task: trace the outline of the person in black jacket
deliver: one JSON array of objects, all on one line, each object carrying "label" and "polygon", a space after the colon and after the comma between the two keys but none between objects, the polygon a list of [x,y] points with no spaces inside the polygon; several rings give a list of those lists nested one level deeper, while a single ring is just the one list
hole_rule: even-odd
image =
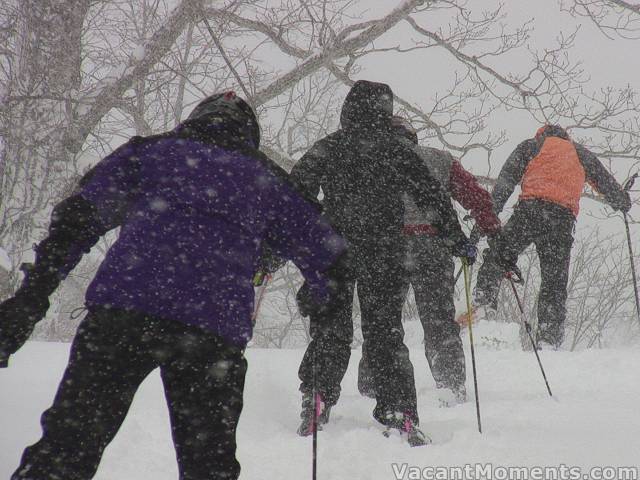
[{"label": "person in black jacket", "polygon": [[[441,185],[435,180],[411,146],[399,141],[392,128],[393,94],[388,85],[359,80],[350,90],[343,105],[341,116],[341,129],[317,142],[292,169],[290,179],[307,195],[315,200],[322,188],[323,213],[349,243],[352,257],[337,279],[336,299],[331,312],[312,312],[310,322],[312,340],[306,351],[299,370],[303,400],[299,435],[307,435],[312,432],[313,404],[312,391],[319,392],[323,406],[319,423],[327,423],[331,406],[337,402],[340,392],[340,383],[347,368],[353,334],[352,307],[354,289],[357,282],[362,319],[362,330],[377,393],[374,419],[389,427],[402,429],[409,425],[415,428],[418,424],[415,385],[408,350],[404,344],[401,318],[406,278],[404,270],[405,251],[403,194],[407,192],[422,208],[435,207],[439,214],[438,230],[455,255],[473,258],[476,252],[462,232],[449,197]],[[305,291],[303,287],[298,296],[303,310]]]},{"label": "person in black jacket", "polygon": [[[437,208],[432,207],[425,211],[418,208],[414,201],[404,194],[405,212],[403,233],[407,243],[407,258],[405,262],[407,276],[406,291],[412,285],[417,309],[424,331],[424,344],[425,354],[437,387],[438,399],[441,406],[452,406],[466,401],[466,382],[465,360],[459,325],[455,320],[454,292],[455,288],[454,263],[450,250],[434,225],[439,222]],[[491,196],[463,166],[448,152],[434,148],[419,145],[417,133],[405,118],[393,116],[394,131],[417,152],[423,163],[442,185],[450,197],[471,213],[481,234],[493,237],[500,231],[500,222],[494,212]],[[375,398],[375,391],[366,355],[363,355],[359,364],[358,389],[362,395]]]},{"label": "person in black jacket", "polygon": [[537,132],[534,138],[528,139],[519,144],[506,161],[499,175],[492,193],[496,213],[500,212],[517,184],[521,183],[521,193],[513,213],[501,233],[484,253],[484,262],[479,271],[475,294],[475,302],[477,306],[489,309],[489,316],[495,308],[500,284],[505,272],[517,270],[516,264],[519,254],[533,242],[536,247],[541,269],[541,285],[538,300],[538,343],[557,350],[563,342],[566,311],[567,287],[574,226],[579,210],[579,202],[586,181],[603,196],[605,200],[612,208],[625,212],[630,209],[631,203],[628,195],[600,162],[596,156],[585,147],[571,140],[565,129],[557,125],[544,125]]}]

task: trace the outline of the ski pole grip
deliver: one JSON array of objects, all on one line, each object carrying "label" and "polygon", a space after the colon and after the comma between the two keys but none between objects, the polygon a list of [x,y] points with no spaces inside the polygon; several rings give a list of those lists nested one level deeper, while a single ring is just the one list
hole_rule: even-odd
[{"label": "ski pole grip", "polygon": [[520,284],[524,283],[523,279],[520,274],[519,272],[518,272],[509,271],[505,273],[505,277],[514,283]]},{"label": "ski pole grip", "polygon": [[7,358],[0,358],[0,368],[8,368],[8,364],[9,364],[8,360],[8,356]]}]

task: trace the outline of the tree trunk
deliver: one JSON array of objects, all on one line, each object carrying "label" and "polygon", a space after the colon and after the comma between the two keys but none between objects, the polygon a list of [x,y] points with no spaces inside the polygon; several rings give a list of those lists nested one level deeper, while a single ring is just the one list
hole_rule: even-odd
[{"label": "tree trunk", "polygon": [[13,275],[45,219],[37,215],[47,211],[56,198],[50,192],[61,192],[74,172],[73,165],[74,155],[65,148],[64,132],[73,119],[73,93],[80,85],[81,39],[83,22],[89,8],[89,0],[21,0],[18,4],[19,20],[15,55],[13,59],[11,76],[4,95],[5,113],[2,126],[4,143],[3,160],[0,171],[2,194],[0,209],[0,243],[7,251],[13,263]]}]

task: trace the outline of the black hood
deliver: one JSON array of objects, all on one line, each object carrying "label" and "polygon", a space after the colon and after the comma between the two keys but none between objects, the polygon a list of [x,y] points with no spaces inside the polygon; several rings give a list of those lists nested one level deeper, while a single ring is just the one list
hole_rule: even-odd
[{"label": "black hood", "polygon": [[416,131],[411,124],[410,121],[400,116],[394,115],[392,118],[392,129],[394,133],[409,140],[414,144],[418,144],[418,136]]},{"label": "black hood", "polygon": [[390,87],[385,84],[361,80],[355,83],[349,92],[343,104],[341,115],[341,125],[344,130],[356,130],[365,129],[365,131],[380,130],[386,130],[390,129],[393,112],[393,93]]},{"label": "black hood", "polygon": [[260,143],[260,131],[257,118],[252,108],[232,91],[213,95],[200,102],[184,122],[179,125],[178,131],[205,141],[209,138],[217,140],[226,140],[230,143],[247,144],[257,149]]},{"label": "black hood", "polygon": [[539,145],[543,144],[545,139],[549,137],[557,137],[566,140],[571,140],[567,132],[564,128],[559,125],[546,124],[538,129],[536,133],[535,138]]}]

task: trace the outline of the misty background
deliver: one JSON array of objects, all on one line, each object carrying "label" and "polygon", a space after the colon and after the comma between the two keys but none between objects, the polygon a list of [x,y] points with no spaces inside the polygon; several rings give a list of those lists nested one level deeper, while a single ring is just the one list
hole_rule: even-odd
[{"label": "misty background", "polygon": [[[618,0],[470,0],[432,1],[408,0],[4,0],[0,6],[0,295],[6,299],[21,282],[20,263],[32,260],[31,246],[45,236],[52,207],[71,192],[83,172],[133,135],[147,135],[174,128],[204,96],[230,88],[248,99],[260,116],[264,151],[287,171],[316,140],[338,128],[340,108],[349,86],[359,78],[388,83],[397,95],[396,112],[411,119],[423,144],[449,150],[490,189],[507,155],[544,122],[561,123],[575,139],[593,149],[621,183],[640,168],[640,58],[640,5]],[[567,349],[639,344],[640,328],[635,310],[628,253],[622,220],[587,187],[576,227],[567,315]],[[268,285],[252,344],[272,348],[300,347],[308,341],[308,325],[298,314],[294,295],[301,282],[296,268],[289,263]],[[47,319],[37,326],[36,339],[70,340],[81,317],[84,291],[117,231],[101,241],[55,293]],[[532,249],[519,262],[526,278],[523,293],[529,318],[535,321],[535,302],[540,274]],[[408,343],[422,340],[411,294],[404,309]],[[518,322],[516,306],[510,292],[502,288],[498,322]],[[631,229],[637,251],[638,193],[632,193]],[[517,191],[500,218],[504,221],[510,215]],[[499,344],[500,338],[486,338],[486,342]]]}]

